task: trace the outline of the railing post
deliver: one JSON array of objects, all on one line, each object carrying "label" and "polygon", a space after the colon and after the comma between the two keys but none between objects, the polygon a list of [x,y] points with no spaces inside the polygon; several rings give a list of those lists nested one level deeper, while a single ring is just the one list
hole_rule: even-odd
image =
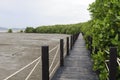
[{"label": "railing post", "polygon": [[92,48],[93,50],[92,43],[92,37],[90,37],[90,41],[91,47],[91,55],[92,53]]},{"label": "railing post", "polygon": [[73,38],[71,34],[70,43],[70,48],[72,51],[73,42]]},{"label": "railing post", "polygon": [[63,39],[60,39],[60,65],[61,67],[64,66],[64,52],[63,49],[64,51],[63,47],[64,43],[63,44]]},{"label": "railing post", "polygon": [[78,33],[76,33],[76,41],[77,39]]},{"label": "railing post", "polygon": [[98,50],[96,46],[94,49],[94,53],[97,54]]},{"label": "railing post", "polygon": [[67,47],[66,45],[67,49],[67,55],[69,55],[69,37],[67,37],[67,43],[66,41]]},{"label": "railing post", "polygon": [[83,36],[85,35],[83,34],[85,33],[81,32]]},{"label": "railing post", "polygon": [[81,33],[78,33],[77,38],[78,40],[78,38],[80,34]]},{"label": "railing post", "polygon": [[92,54],[92,37],[90,36],[88,36],[89,46],[90,54]]},{"label": "railing post", "polygon": [[48,52],[49,48],[48,46],[42,46],[42,80],[49,80],[49,50]]},{"label": "railing post", "polygon": [[78,32],[76,35],[76,41],[78,37]]},{"label": "railing post", "polygon": [[109,80],[116,80],[116,76],[117,68],[117,48],[113,47],[111,47],[110,50],[110,55],[109,68]]},{"label": "railing post", "polygon": [[[76,41],[76,34],[74,35],[75,37],[75,41]],[[74,43],[75,43],[75,42],[74,42]]]},{"label": "railing post", "polygon": [[73,46],[75,42],[75,34],[73,34]]}]

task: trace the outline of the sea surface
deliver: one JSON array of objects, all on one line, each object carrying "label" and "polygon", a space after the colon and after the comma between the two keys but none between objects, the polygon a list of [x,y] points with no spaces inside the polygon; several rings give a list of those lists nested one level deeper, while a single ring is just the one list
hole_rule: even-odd
[{"label": "sea surface", "polygon": [[[8,30],[0,30],[0,32],[8,32]],[[20,30],[11,30],[14,32],[20,32]]]},{"label": "sea surface", "polygon": [[0,30],[0,32],[7,32],[7,30]]}]

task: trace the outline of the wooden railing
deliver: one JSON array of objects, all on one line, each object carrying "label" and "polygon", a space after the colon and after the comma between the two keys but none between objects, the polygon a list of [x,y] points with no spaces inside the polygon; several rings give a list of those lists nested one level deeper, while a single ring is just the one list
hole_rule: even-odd
[{"label": "wooden railing", "polygon": [[109,54],[109,60],[106,60],[105,62],[106,68],[109,74],[108,78],[106,79],[109,80],[116,80],[117,70],[117,66],[118,68],[117,63],[120,67],[120,59],[118,58],[117,57],[117,48],[115,47],[110,47],[110,51],[107,51],[105,52]]},{"label": "wooden railing", "polygon": [[[117,53],[117,48],[115,47],[110,47],[110,49],[109,50],[111,51],[109,51],[105,50],[106,54],[107,53],[108,56],[109,54],[109,60],[105,60],[105,65],[109,75],[108,76],[107,80],[116,80],[117,71],[117,67],[119,66],[120,66],[120,58],[118,58]],[[91,54],[92,54],[93,47],[92,46],[92,37],[88,36],[87,38],[89,47],[88,48]],[[98,50],[97,48],[94,48],[94,53],[96,54]],[[117,66],[117,65],[118,65],[118,66]]]},{"label": "wooden railing", "polygon": [[[69,39],[69,37],[66,38],[66,42],[62,39],[60,39],[60,43],[58,44],[59,46],[57,48],[56,54],[54,56],[51,65],[49,60],[50,58],[49,57],[50,53],[49,52],[49,46],[42,46],[42,80],[48,80],[52,79],[52,78],[59,67],[63,67],[64,65],[64,59],[66,55],[69,55],[69,52],[72,48],[79,35],[80,34],[74,34],[76,35],[72,35]],[[55,67],[52,67],[53,66]]]}]

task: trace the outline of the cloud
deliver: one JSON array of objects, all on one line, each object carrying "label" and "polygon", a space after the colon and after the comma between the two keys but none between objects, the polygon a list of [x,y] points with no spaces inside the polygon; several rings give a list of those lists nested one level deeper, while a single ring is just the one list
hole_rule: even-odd
[{"label": "cloud", "polygon": [[94,0],[62,0],[0,0],[0,26],[13,27],[18,27],[35,26],[44,25],[57,24],[72,23],[77,22],[81,22],[86,21],[90,19],[89,12],[87,10],[89,2],[90,3],[94,1]]}]

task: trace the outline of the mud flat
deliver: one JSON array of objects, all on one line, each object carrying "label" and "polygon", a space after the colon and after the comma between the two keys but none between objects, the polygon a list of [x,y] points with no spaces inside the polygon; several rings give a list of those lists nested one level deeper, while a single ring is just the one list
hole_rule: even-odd
[{"label": "mud flat", "polygon": [[[54,48],[58,43],[59,45],[59,41],[62,37],[64,39],[68,36],[70,35],[58,34],[40,34],[28,33],[30,34],[22,33],[0,33],[0,80],[25,80],[26,77],[34,66],[35,64],[35,63],[21,71],[9,78],[8,77],[15,72],[19,70],[31,62],[38,58],[41,54],[41,46],[45,45],[49,45],[50,46],[49,49],[50,49]],[[41,80],[41,70],[40,68],[42,67],[37,66],[36,69],[28,80]],[[40,63],[37,65],[41,65]]]}]

